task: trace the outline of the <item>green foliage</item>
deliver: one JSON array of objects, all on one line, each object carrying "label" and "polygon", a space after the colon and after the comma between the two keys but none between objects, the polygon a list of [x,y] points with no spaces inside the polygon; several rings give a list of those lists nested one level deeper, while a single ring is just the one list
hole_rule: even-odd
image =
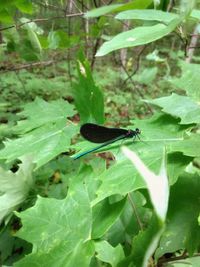
[{"label": "green foliage", "polygon": [[33,162],[35,162],[37,167],[41,166],[46,163],[53,158],[63,152],[69,149],[71,141],[71,139],[75,133],[77,127],[69,121],[66,124],[66,117],[70,117],[74,115],[73,107],[69,104],[64,101],[57,101],[50,103],[44,101],[37,98],[33,103],[27,104],[25,111],[20,114],[24,116],[28,119],[22,121],[16,126],[14,130],[22,135],[20,138],[13,140],[9,140],[5,142],[5,148],[1,150],[0,157],[1,159],[5,159],[8,161],[12,161],[22,156],[31,154],[33,158]]},{"label": "green foliage", "polygon": [[137,0],[132,2],[124,4],[115,4],[101,7],[87,12],[85,16],[86,18],[97,17],[104,15],[111,12],[118,12],[123,10],[136,9],[144,9],[148,7],[152,2],[152,0],[145,0],[143,1]]},{"label": "green foliage", "polygon": [[132,30],[121,33],[116,36],[109,41],[104,43],[99,50],[96,55],[97,56],[103,56],[115,50],[127,47],[132,47],[147,44],[151,42],[155,41],[167,35],[173,31],[179,24],[180,23],[180,19],[175,19],[167,25],[161,24],[157,24],[152,26],[142,27],[138,27]]},{"label": "green foliage", "polygon": [[104,104],[103,95],[99,87],[95,85],[89,65],[89,62],[85,59],[83,59],[83,56],[80,56],[78,60],[77,66],[78,76],[78,83],[74,83],[73,88],[74,95],[75,105],[80,115],[81,122],[84,123],[88,121],[93,121],[97,123],[102,124],[104,121]]},{"label": "green foliage", "polygon": [[30,158],[25,158],[25,156],[22,160],[22,164],[19,167],[18,171],[15,173],[9,172],[11,171],[4,170],[0,167],[0,182],[1,186],[0,205],[0,223],[2,223],[2,220],[6,218],[6,216],[10,215],[12,211],[16,210],[19,205],[27,198],[29,192],[32,187],[33,182],[32,177],[32,172],[33,168],[32,159]]},{"label": "green foliage", "polygon": [[[0,151],[1,166],[0,173],[0,218],[1,222],[0,245],[0,261],[2,266],[34,267],[39,266],[82,267],[136,267],[159,266],[175,267],[191,265],[195,267],[199,266],[200,230],[199,187],[200,189],[199,154],[200,141],[199,132],[200,115],[199,96],[199,58],[194,56],[195,64],[183,63],[184,49],[178,37],[185,43],[194,26],[199,20],[199,9],[193,9],[194,2],[181,1],[174,9],[177,13],[168,13],[160,10],[167,10],[169,1],[140,0],[104,6],[86,13],[87,25],[80,33],[80,23],[73,19],[73,23],[62,15],[66,7],[63,1],[47,1],[43,10],[39,8],[39,3],[22,0],[11,1],[1,1],[0,10],[3,43],[0,48],[5,61],[5,55],[9,55],[14,66],[23,61],[62,59],[64,63],[47,70],[23,71],[1,75],[1,86],[2,98],[0,108],[2,137],[6,137]],[[78,122],[89,122],[104,123],[106,117],[108,125],[126,125],[129,130],[138,127],[141,131],[140,139],[124,141],[127,148],[119,150],[120,142],[109,145],[97,152],[112,152],[115,160],[110,157],[110,153],[104,153],[99,157],[93,154],[75,161],[70,156],[76,152],[87,150],[97,145],[79,139],[79,131]],[[99,60],[94,63],[94,55],[106,28],[106,34],[116,36],[101,47],[97,55],[102,55],[118,49],[153,43],[142,56],[137,49],[128,53],[125,64],[132,79],[125,73],[120,76],[112,56],[108,57],[112,65]],[[84,42],[90,45],[92,63],[82,55],[78,59],[77,68],[78,75],[74,76],[75,71],[71,62],[77,44],[83,46]],[[116,19],[134,20],[134,29],[116,35],[122,28]],[[62,17],[59,21],[51,19],[61,11]],[[111,13],[118,13],[114,19],[109,16],[99,17]],[[44,15],[45,25],[36,19]],[[17,27],[5,30],[7,26],[15,23]],[[93,18],[94,22],[91,28],[88,18]],[[146,118],[147,110],[153,114]],[[180,36],[170,35],[175,31]],[[85,5],[92,7],[89,0]],[[56,12],[51,10],[57,6]],[[99,88],[104,88],[104,94]],[[93,76],[92,69],[96,68]]]}]

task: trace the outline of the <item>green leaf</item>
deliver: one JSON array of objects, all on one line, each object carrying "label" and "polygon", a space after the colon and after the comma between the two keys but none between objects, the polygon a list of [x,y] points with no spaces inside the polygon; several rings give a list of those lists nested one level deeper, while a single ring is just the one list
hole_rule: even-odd
[{"label": "green leaf", "polygon": [[136,81],[139,82],[139,83],[147,85],[147,86],[153,82],[156,77],[156,76],[158,72],[158,68],[156,67],[152,67],[154,68],[145,68],[142,72],[135,75],[134,76],[133,78],[135,82]]},{"label": "green leaf", "polygon": [[[171,117],[167,115],[157,115],[150,119],[142,120],[134,120],[135,124],[142,132],[141,136],[141,140],[127,141],[126,144],[129,148],[135,151],[141,158],[149,169],[156,173],[159,172],[163,156],[163,148],[172,142],[183,140],[183,135],[185,127],[178,125],[176,120]],[[96,189],[97,198],[91,204],[95,204],[107,197],[116,194],[125,195],[129,192],[135,191],[140,188],[144,188],[145,184],[143,180],[137,172],[133,167],[131,163],[120,153],[118,148],[118,144],[113,144],[113,145],[103,149],[103,151],[107,150],[111,148],[116,157],[117,163],[113,165],[108,169],[100,174],[99,178],[102,182],[97,191]],[[169,182],[173,181],[176,179],[173,175],[179,175],[177,173],[171,172],[171,178],[169,175]],[[178,158],[176,163],[178,165]]]},{"label": "green leaf", "polygon": [[162,111],[169,114],[173,116],[181,119],[180,124],[185,124],[200,123],[200,106],[189,97],[185,96],[178,95],[174,93],[173,92],[171,96],[170,96],[158,98],[154,100],[149,100],[145,102],[147,102],[153,104],[162,108]]},{"label": "green leaf", "polygon": [[200,151],[196,148],[200,147],[200,135],[198,134],[191,134],[188,138],[188,135],[184,140],[174,143],[170,145],[169,146],[169,150],[174,152],[182,152],[184,155],[192,157],[200,157]]},{"label": "green leaf", "polygon": [[70,45],[70,40],[68,36],[67,37],[67,33],[61,30],[56,30],[58,31],[51,31],[48,36],[48,47],[51,49],[64,48],[68,48]]},{"label": "green leaf", "polygon": [[128,10],[120,13],[114,18],[119,19],[134,19],[136,20],[157,21],[165,23],[169,23],[174,19],[178,18],[178,15],[173,13],[165,12],[159,10],[155,10],[147,9],[145,10]]},{"label": "green leaf", "polygon": [[153,217],[147,229],[142,231],[136,236],[133,238],[132,245],[132,249],[131,254],[124,259],[119,265],[118,263],[118,267],[130,266],[139,267],[144,267],[149,266],[148,262],[150,258],[153,254],[158,244],[161,235],[163,231],[163,226],[156,217]]},{"label": "green leaf", "polygon": [[73,248],[70,252],[66,251],[66,242],[62,241],[59,246],[53,248],[45,253],[41,252],[29,254],[29,255],[25,257],[21,260],[13,265],[15,267],[25,267],[29,266],[34,267],[42,266],[55,267],[75,267],[79,266],[83,267],[87,267],[90,265],[91,257],[93,256],[94,252],[94,246],[92,241],[87,241],[83,244],[84,243],[80,243]]},{"label": "green leaf", "polygon": [[95,9],[92,10],[87,12],[84,16],[85,18],[89,18],[98,17],[114,11],[119,7],[123,6],[121,5],[123,4],[114,4],[112,5],[102,6],[102,7]]},{"label": "green leaf", "polygon": [[34,102],[29,103],[25,105],[24,104],[24,109],[22,112],[18,113],[18,115],[24,118],[25,116],[25,120],[18,121],[17,125],[14,129],[16,133],[21,133],[19,134],[25,133],[45,125],[54,124],[52,123],[66,122],[66,118],[68,117],[72,117],[75,113],[73,105],[72,105],[67,102],[63,100],[59,100],[48,102],[44,101],[44,100],[37,97]]},{"label": "green leaf", "polygon": [[95,83],[94,79],[93,79],[89,64],[89,62],[81,55],[77,65],[78,77],[78,83],[74,83],[73,87],[73,91],[74,95],[75,105],[80,114],[82,124],[89,121],[93,121],[97,123],[102,124],[104,123],[104,102],[103,95],[100,89]]},{"label": "green leaf", "polygon": [[106,241],[95,242],[95,250],[97,254],[96,257],[100,260],[104,262],[106,262],[110,264],[111,266],[116,267],[119,262],[124,258],[124,254],[122,246],[119,244],[118,246],[114,247],[113,247]]},{"label": "green leaf", "polygon": [[[181,152],[174,152],[176,153],[172,153],[168,154],[167,163],[167,171],[168,175],[170,178],[170,185],[173,185],[177,181],[179,176],[185,171],[187,166],[193,161],[193,156],[192,158],[188,156],[183,155]],[[170,152],[170,145],[167,146],[167,151]],[[182,151],[182,146],[181,149]]]},{"label": "green leaf", "polygon": [[32,175],[33,166],[31,158],[30,157],[28,158],[23,158],[22,160],[22,164],[19,164],[19,168],[17,172],[15,173],[14,173],[10,171],[4,170],[0,167],[0,182],[1,186],[0,193],[0,223],[2,223],[2,220],[6,217],[11,214],[12,211],[16,210],[19,205],[26,199],[27,195],[33,184]]},{"label": "green leaf", "polygon": [[197,250],[200,244],[200,228],[198,224],[199,208],[200,182],[200,178],[197,174],[193,175],[185,174],[179,178],[178,182],[171,187],[166,229],[161,239],[159,248],[157,249],[156,256],[157,259],[166,253],[172,253],[182,249],[184,250],[187,249],[190,255],[196,250]]},{"label": "green leaf", "polygon": [[173,31],[178,25],[180,23],[180,19],[176,19],[167,25],[162,24],[158,24],[151,26],[145,27],[138,27],[132,30],[127,31],[119,34],[109,41],[104,43],[100,48],[96,55],[97,56],[103,56],[113,51],[120,49],[120,48],[131,47],[147,44],[159,39],[167,35]]},{"label": "green leaf", "polygon": [[33,9],[32,2],[29,0],[15,0],[15,4],[18,9],[22,12],[24,13],[31,14],[33,13]]},{"label": "green leaf", "polygon": [[34,25],[34,23],[30,24],[25,22],[27,22],[30,20],[26,18],[22,18],[20,19],[22,23],[26,23],[27,24],[23,25],[23,28],[27,31],[27,40],[25,36],[24,39],[25,37],[25,41],[28,40],[30,43],[32,48],[35,53],[40,55],[42,51],[42,48],[39,40],[37,36],[37,32],[36,31],[32,25]]},{"label": "green leaf", "polygon": [[13,19],[11,15],[12,14],[8,14],[10,13],[5,9],[3,9],[1,10],[0,8],[0,21],[3,23],[13,23]]},{"label": "green leaf", "polygon": [[141,0],[136,0],[134,1],[129,2],[131,3],[123,4],[114,4],[101,7],[90,11],[86,13],[84,17],[87,18],[98,17],[106,14],[112,12],[118,12],[123,10],[132,9],[144,9],[149,6],[152,2],[152,0],[143,0],[141,3]]},{"label": "green leaf", "polygon": [[170,82],[178,88],[186,91],[188,96],[191,96],[194,100],[199,101],[200,99],[200,92],[199,88],[200,83],[199,68],[199,64],[191,64],[182,61],[180,64],[181,64],[181,69],[182,73],[181,77],[177,78],[172,78],[172,80]]},{"label": "green leaf", "polygon": [[200,10],[195,9],[194,8],[190,14],[190,17],[194,18],[198,20],[200,20]]},{"label": "green leaf", "polygon": [[5,142],[5,146],[0,152],[0,159],[7,159],[8,162],[17,159],[23,155],[27,155],[31,154],[33,157],[33,162],[35,162],[37,167],[39,167],[46,163],[56,156],[63,152],[70,150],[71,140],[72,136],[76,133],[76,126],[66,119],[69,116],[75,113],[73,113],[71,105],[62,101],[55,101],[51,103],[48,103],[42,100],[37,100],[32,103],[27,105],[24,112],[22,112],[23,115],[28,116],[28,119],[21,122],[19,124],[16,128],[19,132],[26,133],[21,137],[14,140],[9,140]]},{"label": "green leaf", "polygon": [[119,201],[115,203],[111,204],[110,204],[108,199],[106,199],[103,201],[102,201],[93,207],[93,223],[92,238],[95,239],[102,237],[106,232],[114,223],[119,216],[123,209],[126,202],[126,198]]},{"label": "green leaf", "polygon": [[76,127],[72,125],[66,125],[66,122],[59,122],[49,125],[45,125],[26,134],[22,137],[14,140],[10,140],[5,142],[5,148],[0,151],[0,158],[5,159],[9,162],[18,158],[23,155],[27,155],[31,154],[33,157],[33,161],[36,165],[37,168],[43,165],[61,153],[69,150],[70,148],[71,140],[72,136],[76,133]]},{"label": "green leaf", "polygon": [[49,199],[38,197],[38,199],[35,206],[23,212],[16,214],[21,218],[23,226],[19,231],[17,235],[20,237],[33,244],[33,252],[14,265],[18,267],[26,266],[30,266],[34,267],[39,266],[47,266],[51,267],[55,266],[62,267],[72,267],[79,266],[88,267],[92,256],[94,253],[94,248],[93,243],[90,239],[90,236],[92,224],[92,214],[88,194],[85,186],[83,183],[76,180],[70,188],[66,199],[61,200]]},{"label": "green leaf", "polygon": [[195,257],[184,259],[177,260],[175,261],[174,259],[173,263],[171,262],[167,263],[166,266],[167,267],[189,267],[187,266],[195,267],[199,266],[200,261],[200,257],[198,256],[193,256]]}]

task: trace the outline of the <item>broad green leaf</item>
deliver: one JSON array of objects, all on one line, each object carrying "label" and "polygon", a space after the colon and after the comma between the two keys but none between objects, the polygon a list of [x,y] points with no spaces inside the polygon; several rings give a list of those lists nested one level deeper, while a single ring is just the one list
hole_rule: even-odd
[{"label": "broad green leaf", "polygon": [[74,115],[73,109],[71,105],[64,101],[53,101],[48,103],[41,99],[37,99],[33,102],[25,105],[25,110],[19,114],[28,119],[20,121],[16,127],[14,128],[16,133],[24,134],[20,138],[6,141],[5,146],[0,152],[0,158],[7,159],[8,162],[16,159],[24,155],[32,154],[33,158],[33,161],[37,164],[36,167],[41,166],[46,163],[53,158],[63,152],[66,152],[69,148],[71,143],[71,139],[76,131],[76,126],[66,119]]},{"label": "broad green leaf", "polygon": [[161,239],[159,248],[157,249],[156,256],[157,259],[166,253],[172,253],[183,249],[183,250],[187,249],[190,255],[195,251],[196,251],[200,244],[200,228],[198,224],[199,209],[200,203],[199,204],[200,186],[200,178],[197,174],[193,175],[184,174],[178,179],[177,183],[172,186],[170,192],[169,206],[168,211],[166,228]]},{"label": "broad green leaf", "polygon": [[73,84],[73,91],[74,95],[75,105],[80,115],[81,121],[83,123],[91,121],[101,124],[104,123],[104,103],[103,94],[100,89],[95,83],[94,79],[93,79],[91,70],[90,69],[89,62],[81,55],[78,61],[77,67],[78,75],[78,82]]},{"label": "broad green leaf", "polygon": [[[144,162],[147,167],[153,172],[158,173],[160,168],[163,156],[163,151],[164,147],[171,143],[183,140],[183,135],[185,127],[178,125],[176,120],[169,116],[165,115],[155,116],[151,119],[141,120],[134,121],[136,126],[142,131],[141,140],[129,141],[125,143],[129,148],[137,153],[141,158]],[[118,148],[118,144],[114,144],[108,148],[104,148],[104,151],[112,148],[117,160],[117,164],[112,165],[110,168],[100,174],[99,178],[102,182],[100,186],[96,192],[97,197],[92,203],[93,205],[97,203],[107,197],[116,194],[125,195],[129,192],[135,191],[140,188],[144,188],[145,184],[143,180],[137,172],[133,167],[131,163],[120,153]],[[172,177],[169,176],[169,182],[173,182],[176,178],[178,174],[171,171]],[[178,162],[178,158],[175,164],[179,164]],[[176,172],[180,173],[179,168]]]},{"label": "broad green leaf", "polygon": [[79,243],[78,245],[74,246],[73,250],[69,252],[67,251],[66,250],[66,243],[68,242],[62,241],[59,246],[55,247],[54,247],[46,253],[42,252],[33,253],[28,255],[17,262],[12,266],[17,267],[28,267],[26,266],[36,267],[40,266],[41,267],[47,267],[45,266],[52,267],[75,267],[79,266],[84,267],[88,267],[90,264],[91,258],[94,254],[94,246],[92,241],[87,241],[84,243]]},{"label": "broad green leaf", "polygon": [[180,19],[176,19],[167,25],[161,24],[157,24],[152,26],[144,27],[146,26],[136,28],[119,34],[109,41],[104,43],[100,48],[96,55],[97,56],[103,56],[113,51],[120,49],[120,48],[131,47],[147,44],[157,40],[167,35],[173,31],[178,25],[180,23]]},{"label": "broad green leaf", "polygon": [[41,126],[41,127],[29,132],[22,137],[14,140],[9,140],[5,142],[5,146],[0,152],[0,158],[5,159],[9,162],[18,158],[24,155],[33,155],[33,162],[36,163],[36,168],[40,167],[58,155],[63,152],[69,151],[71,143],[71,139],[76,132],[76,127],[72,125],[68,124],[68,125],[63,121],[59,121],[61,122],[52,123],[48,125]]},{"label": "broad green leaf", "polygon": [[22,117],[27,119],[19,121],[17,125],[14,129],[15,131],[20,133],[20,134],[24,133],[29,132],[34,129],[38,128],[45,125],[49,125],[54,123],[65,122],[67,121],[66,117],[71,117],[75,114],[74,107],[70,104],[67,102],[63,100],[58,100],[50,102],[47,102],[39,98],[36,98],[34,102],[29,103],[24,106],[24,110],[21,112],[17,114],[21,116]]},{"label": "broad green leaf", "polygon": [[90,236],[92,224],[92,214],[88,194],[85,186],[82,181],[78,181],[76,180],[70,188],[66,199],[61,200],[49,199],[38,197],[36,205],[23,212],[16,214],[21,218],[23,227],[20,230],[17,235],[20,237],[33,244],[33,252],[17,263],[14,266],[20,267],[25,266],[30,266],[34,267],[39,266],[45,266],[72,267],[79,266],[88,267],[92,256],[94,252],[93,242],[90,240]]},{"label": "broad green leaf", "polygon": [[14,172],[5,170],[0,167],[0,186],[1,184],[0,193],[0,223],[2,223],[2,220],[6,217],[11,214],[12,211],[16,210],[19,205],[25,200],[29,192],[33,185],[32,174],[33,168],[32,159],[27,157],[27,158],[24,157],[21,164],[19,164],[19,168],[17,172],[15,174]]},{"label": "broad green leaf", "polygon": [[200,157],[200,150],[198,149],[196,149],[200,147],[200,134],[191,134],[190,136],[185,138],[184,140],[180,141],[177,142],[169,145],[169,150],[175,152],[181,152],[185,155],[191,157]]},{"label": "broad green leaf", "polygon": [[181,77],[177,78],[175,77],[170,80],[171,83],[180,89],[182,89],[186,91],[188,96],[191,96],[194,100],[199,101],[200,99],[200,78],[199,74],[200,68],[199,64],[191,64],[184,62],[180,62],[182,73]]},{"label": "broad green leaf", "polygon": [[158,10],[152,9],[154,10],[148,9],[144,10],[128,10],[120,13],[114,18],[119,19],[128,19],[143,20],[150,21],[148,20],[159,21],[164,23],[168,23],[170,22],[174,19],[178,18],[178,15],[173,13],[165,12]]},{"label": "broad green leaf", "polygon": [[189,97],[185,96],[178,95],[174,93],[173,92],[171,96],[170,96],[158,98],[154,100],[149,100],[146,102],[153,104],[162,108],[162,111],[169,114],[173,116],[181,119],[180,124],[185,124],[200,123],[200,105],[198,104]]},{"label": "broad green leaf", "polygon": [[119,217],[126,202],[126,198],[122,200],[112,204],[110,204],[108,199],[106,199],[103,201],[102,201],[93,207],[93,221],[92,238],[95,239],[102,237],[106,232],[114,223],[118,217]]},{"label": "broad green leaf", "polygon": [[114,12],[118,12],[123,10],[134,9],[144,9],[149,6],[152,2],[152,0],[142,0],[144,1],[138,0],[134,0],[136,1],[132,1],[126,4],[117,4],[107,5],[90,11],[85,14],[85,18],[99,17],[100,16],[108,14],[106,13]]},{"label": "broad green leaf", "polygon": [[117,265],[124,257],[125,256],[124,253],[122,246],[119,244],[118,246],[114,247],[113,247],[106,241],[98,241],[100,242],[95,242],[95,250],[97,254],[96,255],[97,258],[103,262],[105,262],[109,263],[112,267],[116,267]]},{"label": "broad green leaf", "polygon": [[198,20],[200,20],[200,10],[195,9],[194,8],[190,14],[190,17],[194,18]]}]

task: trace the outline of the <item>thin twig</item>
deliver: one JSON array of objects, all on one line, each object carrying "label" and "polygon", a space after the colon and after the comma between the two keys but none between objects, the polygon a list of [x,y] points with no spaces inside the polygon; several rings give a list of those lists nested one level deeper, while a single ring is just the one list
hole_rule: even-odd
[{"label": "thin twig", "polygon": [[133,74],[131,74],[124,80],[124,84],[131,78],[136,74],[139,69],[140,63],[140,59],[142,54],[146,48],[147,47],[145,44],[145,47],[144,45],[138,54],[136,60],[136,65],[135,70],[131,73]]},{"label": "thin twig", "polygon": [[[134,88],[138,95],[142,98],[144,98],[144,96],[140,91],[139,89],[138,91],[137,85],[136,87],[135,83],[132,78],[129,74],[127,70],[126,69],[122,63],[121,65],[124,71],[128,77],[128,78],[131,82],[133,84]],[[145,102],[144,103],[148,109],[151,114],[153,114],[153,112],[149,104]]]},{"label": "thin twig", "polygon": [[12,25],[7,27],[1,28],[0,27],[0,31],[2,31],[12,28],[17,27],[15,28],[19,28],[26,24],[34,22],[42,22],[58,19],[62,19],[66,18],[71,17],[83,16],[85,14],[83,13],[77,13],[73,14],[69,14],[62,16],[57,16],[49,18],[45,18],[30,20],[17,25]]},{"label": "thin twig", "polygon": [[188,47],[187,51],[187,55],[188,57],[186,58],[186,62],[190,63],[192,60],[195,50],[195,48],[198,48],[197,45],[199,37],[199,35],[197,35],[199,26],[200,24],[197,24],[194,30],[194,33],[191,39],[190,44]]},{"label": "thin twig", "polygon": [[22,65],[9,68],[2,68],[2,72],[1,70],[0,72],[3,73],[11,71],[18,71],[24,69],[29,69],[35,67],[41,67],[50,65],[57,62],[53,60],[49,60],[51,61],[33,62],[35,63],[26,64]]},{"label": "thin twig", "polygon": [[173,8],[174,4],[175,6],[175,1],[174,0],[170,0],[170,1],[167,8],[167,12],[170,12]]}]

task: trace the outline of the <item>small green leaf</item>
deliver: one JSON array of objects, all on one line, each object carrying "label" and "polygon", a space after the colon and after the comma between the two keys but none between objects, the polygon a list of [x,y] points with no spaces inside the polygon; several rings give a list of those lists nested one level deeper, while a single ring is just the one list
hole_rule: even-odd
[{"label": "small green leaf", "polygon": [[95,243],[95,250],[97,254],[96,257],[100,260],[104,262],[109,263],[112,267],[116,267],[119,262],[123,259],[125,255],[124,254],[122,246],[119,244],[118,246],[114,247],[113,247],[106,241],[100,241]]},{"label": "small green leaf", "polygon": [[174,19],[178,18],[178,15],[173,13],[165,12],[159,10],[155,10],[147,9],[145,10],[128,10],[120,13],[114,18],[119,19],[130,19],[152,21],[158,21],[166,23],[169,23]]},{"label": "small green leaf", "polygon": [[105,123],[104,122],[104,103],[103,94],[100,89],[95,83],[94,79],[93,79],[91,70],[89,64],[89,63],[85,57],[82,54],[79,59],[77,64],[78,78],[78,82],[73,84],[73,90],[75,102],[75,106],[80,114],[82,124],[83,123],[90,121],[91,122],[92,121],[101,124]]},{"label": "small green leaf", "polygon": [[51,31],[48,36],[48,46],[50,49],[67,48],[70,46],[70,40],[68,36],[67,37],[67,33],[61,30],[56,30],[58,31]]},{"label": "small green leaf", "polygon": [[131,47],[147,44],[159,39],[167,35],[173,31],[178,25],[180,23],[180,19],[176,19],[167,25],[162,24],[158,24],[151,26],[145,27],[138,27],[132,30],[120,33],[111,40],[107,42],[104,43],[100,48],[96,55],[97,56],[103,56],[111,52],[122,48]]},{"label": "small green leaf", "polygon": [[92,238],[95,239],[102,237],[106,232],[114,223],[119,216],[126,202],[126,198],[122,200],[112,204],[110,204],[108,199],[106,199],[103,201],[102,201],[93,207],[93,223]]},{"label": "small green leaf", "polygon": [[190,14],[190,17],[194,18],[198,20],[200,20],[200,10],[195,9],[194,8]]},{"label": "small green leaf", "polygon": [[182,73],[181,77],[177,78],[173,78],[169,81],[178,88],[186,91],[188,96],[191,96],[194,100],[199,101],[200,99],[200,92],[199,88],[200,82],[199,69],[199,65],[197,64],[191,64],[182,61],[180,64]]},{"label": "small green leaf", "polygon": [[25,30],[26,28],[27,34],[27,40],[25,36],[24,38],[25,39],[24,41],[28,40],[30,43],[34,52],[38,54],[41,54],[42,50],[42,48],[36,32],[32,26],[33,25],[28,25],[30,24],[25,22],[27,22],[30,20],[26,18],[21,18],[21,22],[24,23],[26,23],[23,27]]},{"label": "small green leaf", "polygon": [[200,106],[194,101],[189,97],[185,96],[178,95],[174,93],[170,96],[158,98],[154,100],[149,100],[145,102],[147,102],[155,105],[161,107],[163,112],[167,113],[173,116],[181,119],[180,124],[185,124],[200,123]]}]

